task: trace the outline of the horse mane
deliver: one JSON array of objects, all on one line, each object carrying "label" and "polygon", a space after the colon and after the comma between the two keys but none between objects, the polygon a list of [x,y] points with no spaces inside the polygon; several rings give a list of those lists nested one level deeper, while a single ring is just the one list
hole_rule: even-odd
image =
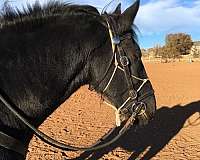
[{"label": "horse mane", "polygon": [[[6,30],[8,29],[13,31],[22,32],[25,30],[33,30],[39,28],[44,25],[49,23],[54,22],[60,17],[75,16],[87,16],[87,18],[93,19],[94,21],[98,21],[106,27],[107,27],[107,23],[106,25],[104,19],[95,7],[88,5],[76,5],[59,1],[60,0],[50,0],[46,3],[42,5],[40,4],[38,0],[36,0],[34,4],[32,5],[28,4],[25,8],[24,5],[22,10],[10,6],[9,3],[4,3],[2,10],[0,14],[0,33],[2,30]],[[136,25],[134,25],[133,24],[131,32],[136,43],[138,40],[136,32],[139,31]],[[104,15],[106,14],[106,11],[101,14]]]},{"label": "horse mane", "polygon": [[55,0],[50,0],[45,4],[41,5],[37,0],[33,5],[27,4],[27,7],[23,7],[22,11],[18,8],[11,7],[9,4],[5,3],[2,9],[2,11],[0,15],[0,29],[6,28],[9,27],[14,27],[15,29],[26,25],[26,27],[28,27],[27,25],[36,26],[34,25],[40,26],[49,22],[55,21],[58,17],[75,16],[90,16],[91,18],[95,18],[100,19],[100,15],[98,11],[95,7],[87,5],[73,5],[69,3],[66,3]]}]

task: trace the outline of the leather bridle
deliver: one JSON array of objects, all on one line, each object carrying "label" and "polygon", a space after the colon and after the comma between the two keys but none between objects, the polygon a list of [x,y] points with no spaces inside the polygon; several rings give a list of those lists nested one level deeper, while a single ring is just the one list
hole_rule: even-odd
[{"label": "leather bridle", "polygon": [[[123,71],[127,82],[129,94],[128,98],[124,101],[118,109],[113,105],[105,101],[103,102],[110,106],[115,110],[116,118],[116,126],[120,126],[121,125],[120,114],[124,107],[125,107],[130,100],[132,104],[132,110],[134,108],[133,107],[139,105],[143,106],[140,113],[138,114],[145,116],[146,106],[146,104],[140,101],[138,101],[138,94],[141,90],[143,87],[149,80],[148,78],[144,78],[144,79],[138,77],[131,74],[129,66],[130,62],[121,44],[122,41],[126,39],[132,39],[132,37],[131,33],[126,33],[122,38],[117,34],[116,29],[114,25],[111,26],[109,22],[113,19],[106,15],[107,23],[108,28],[111,41],[113,54],[111,62],[108,67],[101,80],[96,83],[95,86],[90,86],[90,90],[96,90],[100,85],[104,79],[107,75],[109,70],[113,64],[113,60],[114,62],[114,69],[107,83],[104,87],[102,91],[101,90],[102,95],[107,91],[117,71],[118,70]],[[142,82],[136,91],[134,88],[132,79],[134,79]],[[148,96],[152,95],[154,91],[150,89],[150,92],[146,93],[145,97]],[[118,54],[119,60],[118,62],[117,55]]]},{"label": "leather bridle", "polygon": [[[107,23],[112,44],[113,49],[113,53],[115,68],[111,76],[109,81],[103,90],[103,94],[107,90],[112,81],[117,69],[118,69],[124,72],[126,79],[129,91],[129,96],[123,104],[117,109],[109,103],[116,111],[116,127],[107,134],[101,138],[98,142],[91,146],[87,147],[76,147],[64,144],[53,139],[37,129],[32,125],[19,113],[17,111],[4,97],[4,96],[0,94],[0,99],[7,108],[17,117],[30,129],[34,132],[34,134],[42,140],[50,145],[63,150],[71,151],[75,151],[79,150],[84,151],[92,151],[100,149],[105,147],[113,143],[119,139],[134,123],[138,115],[144,115],[145,117],[146,104],[143,103],[142,100],[152,95],[153,94],[153,90],[138,98],[138,93],[142,88],[148,81],[148,79],[141,79],[131,74],[129,68],[129,61],[124,51],[120,44],[120,38],[116,33],[114,29],[110,24],[108,20]],[[13,137],[9,136],[4,133],[0,131],[0,138],[8,140],[9,141],[0,141],[0,146],[9,149],[18,153],[25,156],[25,149],[26,147]],[[123,126],[120,126],[121,123],[120,118],[120,113],[127,111],[132,115],[128,119]],[[102,142],[110,135],[111,135],[116,128],[119,129],[117,136],[105,143]],[[134,89],[132,81],[132,77],[133,78],[143,82],[137,90]],[[131,107],[126,107],[129,101],[131,101]],[[120,63],[118,63],[117,54],[119,54],[120,59]],[[8,145],[8,143],[12,143],[14,145]],[[107,76],[107,70],[105,74]]]}]

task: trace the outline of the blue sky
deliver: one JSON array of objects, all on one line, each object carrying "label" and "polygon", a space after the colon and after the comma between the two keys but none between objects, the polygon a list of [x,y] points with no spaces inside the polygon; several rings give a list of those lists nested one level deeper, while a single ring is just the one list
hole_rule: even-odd
[{"label": "blue sky", "polygon": [[[194,41],[200,40],[200,0],[141,0],[141,5],[137,16],[135,20],[135,23],[138,27],[140,31],[138,34],[140,44],[142,48],[147,48],[152,47],[158,44],[163,45],[164,43],[165,35],[171,33],[183,32],[191,35]],[[69,0],[68,2],[83,4],[89,4],[95,6],[100,10],[107,4],[111,1],[109,0]],[[112,4],[117,5],[120,1],[122,4],[123,10],[132,4],[135,0],[117,0]],[[18,7],[27,2],[31,3],[36,0],[10,0],[13,5]],[[42,4],[48,0],[40,0]],[[0,5],[2,4],[4,0],[0,0]]]}]

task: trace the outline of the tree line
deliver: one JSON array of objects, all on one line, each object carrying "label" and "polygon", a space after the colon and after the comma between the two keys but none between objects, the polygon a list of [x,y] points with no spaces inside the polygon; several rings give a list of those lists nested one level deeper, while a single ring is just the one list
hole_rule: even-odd
[{"label": "tree line", "polygon": [[177,33],[175,34],[170,34],[166,35],[165,41],[165,45],[163,46],[157,45],[153,48],[146,50],[147,51],[143,50],[145,52],[153,54],[155,58],[170,59],[175,59],[180,58],[184,55],[186,55],[190,54],[191,49],[193,45],[193,42],[191,37],[189,34],[181,33]]}]

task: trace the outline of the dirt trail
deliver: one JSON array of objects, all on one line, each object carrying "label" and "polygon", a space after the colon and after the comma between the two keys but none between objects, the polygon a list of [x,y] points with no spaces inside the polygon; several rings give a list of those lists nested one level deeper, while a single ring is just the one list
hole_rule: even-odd
[{"label": "dirt trail", "polygon": [[[196,62],[191,64],[187,63],[156,64],[150,63],[145,64],[146,69],[154,87],[157,100],[157,104],[158,108],[157,113],[153,121],[148,126],[135,130],[137,131],[131,130],[116,144],[104,150],[93,153],[71,152],[64,152],[45,144],[35,137],[31,141],[27,158],[27,160],[60,160],[74,158],[81,156],[81,159],[91,159],[126,160],[141,159],[164,160],[199,160],[200,158],[200,100],[200,63]],[[88,91],[87,86],[85,86],[78,91],[43,123],[40,129],[56,139],[69,144],[76,145],[90,145],[114,126],[115,120],[114,111],[110,108],[100,102],[100,97],[93,92]]]}]

